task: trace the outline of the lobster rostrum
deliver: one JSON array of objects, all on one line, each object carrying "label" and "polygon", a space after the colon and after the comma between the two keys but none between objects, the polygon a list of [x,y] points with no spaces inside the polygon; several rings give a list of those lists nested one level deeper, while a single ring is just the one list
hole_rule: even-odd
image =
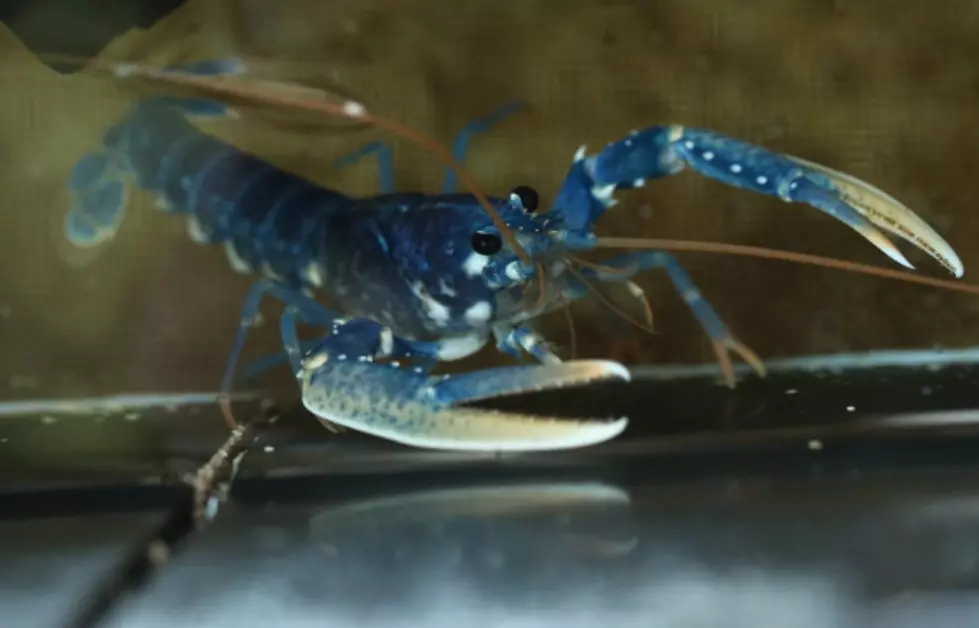
[{"label": "lobster rostrum", "polygon": [[[439,195],[396,192],[390,147],[375,143],[338,161],[340,167],[369,154],[379,159],[380,195],[355,199],[275,167],[197,129],[188,118],[229,114],[228,106],[209,100],[156,97],[142,100],[104,135],[102,146],[79,160],[68,183],[73,203],[64,223],[68,240],[80,247],[93,247],[115,236],[124,213],[127,190],[134,186],[153,191],[162,210],[186,215],[190,235],[197,243],[222,245],[234,270],[261,276],[248,296],[222,386],[230,391],[242,347],[264,297],[276,297],[286,305],[279,324],[286,357],[301,385],[303,405],[322,420],[409,445],[439,449],[523,451],[582,447],[614,438],[627,426],[626,418],[562,419],[479,408],[473,401],[606,380],[629,380],[629,372],[621,363],[599,360],[562,361],[529,325],[537,316],[589,294],[594,282],[626,283],[636,297],[642,294],[631,278],[648,269],[664,269],[711,341],[730,384],[734,382],[728,353],[735,352],[763,373],[763,363],[733,335],[675,258],[663,250],[630,252],[597,265],[575,264],[573,255],[599,246],[593,226],[614,203],[613,194],[689,168],[730,185],[812,206],[849,225],[897,263],[912,267],[884,232],[910,240],[960,278],[963,264],[949,245],[910,209],[865,182],[805,160],[775,153],[712,131],[676,126],[657,126],[634,132],[591,156],[581,147],[550,209],[542,211],[536,190],[518,185],[505,196],[487,198],[494,217],[474,194],[456,192],[456,172],[450,168]],[[497,368],[453,375],[432,374],[439,362],[462,359],[482,349],[492,338],[499,350],[515,356],[529,354],[541,364]],[[472,138],[518,110],[512,105],[467,125],[456,138],[451,156],[462,163]],[[190,76],[230,75],[245,72],[241,60],[201,62],[169,71]],[[312,344],[298,340],[299,322],[322,327],[328,334]],[[319,292],[331,297],[333,310],[315,300]]]}]

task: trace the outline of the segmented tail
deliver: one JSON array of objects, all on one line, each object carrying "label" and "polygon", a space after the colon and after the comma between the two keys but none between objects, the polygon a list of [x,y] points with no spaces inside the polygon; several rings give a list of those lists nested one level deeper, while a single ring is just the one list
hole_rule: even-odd
[{"label": "segmented tail", "polygon": [[[129,148],[135,116],[131,115],[109,128],[103,138],[101,147],[82,156],[75,165],[67,184],[72,201],[64,222],[65,236],[77,248],[93,248],[113,238],[124,216],[134,170],[129,158]],[[233,111],[225,104],[209,99],[160,96],[141,102],[174,107],[190,117],[220,117],[232,115]],[[245,64],[240,58],[202,61],[166,69],[176,73],[209,76],[241,74],[245,72]]]},{"label": "segmented tail", "polygon": [[125,177],[130,172],[124,155],[105,145],[101,150],[85,154],[76,164],[68,182],[69,191],[72,197],[72,203],[65,220],[65,235],[74,246],[87,248],[96,246],[112,238],[118,228],[124,213],[128,185]]}]

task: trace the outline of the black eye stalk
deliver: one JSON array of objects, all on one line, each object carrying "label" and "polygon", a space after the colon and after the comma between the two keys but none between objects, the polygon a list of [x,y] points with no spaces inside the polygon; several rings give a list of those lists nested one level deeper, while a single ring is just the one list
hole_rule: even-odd
[{"label": "black eye stalk", "polygon": [[528,186],[522,185],[516,187],[511,191],[511,195],[518,197],[526,213],[535,213],[539,207],[539,196],[537,190]]},{"label": "black eye stalk", "polygon": [[483,233],[477,232],[472,235],[471,244],[473,251],[481,255],[487,256],[491,256],[497,253],[502,249],[503,243],[502,238],[496,234],[488,233]]}]

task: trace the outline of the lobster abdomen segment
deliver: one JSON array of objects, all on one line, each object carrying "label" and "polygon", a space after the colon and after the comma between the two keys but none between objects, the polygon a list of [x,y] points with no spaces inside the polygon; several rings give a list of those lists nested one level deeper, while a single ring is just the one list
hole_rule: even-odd
[{"label": "lobster abdomen segment", "polygon": [[333,212],[350,206],[350,198],[269,164],[197,129],[173,102],[150,100],[138,103],[130,114],[106,132],[101,149],[85,155],[77,164],[69,185],[75,201],[66,218],[66,236],[78,246],[95,246],[113,238],[123,218],[128,188],[135,186],[154,193],[159,210],[187,214],[189,235],[200,244],[224,244],[232,267],[241,272],[256,272],[297,287],[309,283],[303,274],[316,250],[309,235],[322,230]]}]

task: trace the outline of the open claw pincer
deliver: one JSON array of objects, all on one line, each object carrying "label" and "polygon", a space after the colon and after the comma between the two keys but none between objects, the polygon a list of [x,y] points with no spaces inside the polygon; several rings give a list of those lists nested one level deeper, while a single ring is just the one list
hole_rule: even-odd
[{"label": "open claw pincer", "polygon": [[627,418],[597,419],[567,419],[485,409],[464,404],[506,396],[605,381],[629,381],[629,371],[618,363],[599,360],[490,369],[457,375],[432,376],[407,368],[361,361],[335,360],[319,355],[310,360],[311,368],[302,375],[302,398],[304,406],[317,417],[351,429],[414,447],[458,451],[498,451],[519,452],[568,449],[593,445],[617,437],[627,426]]}]

